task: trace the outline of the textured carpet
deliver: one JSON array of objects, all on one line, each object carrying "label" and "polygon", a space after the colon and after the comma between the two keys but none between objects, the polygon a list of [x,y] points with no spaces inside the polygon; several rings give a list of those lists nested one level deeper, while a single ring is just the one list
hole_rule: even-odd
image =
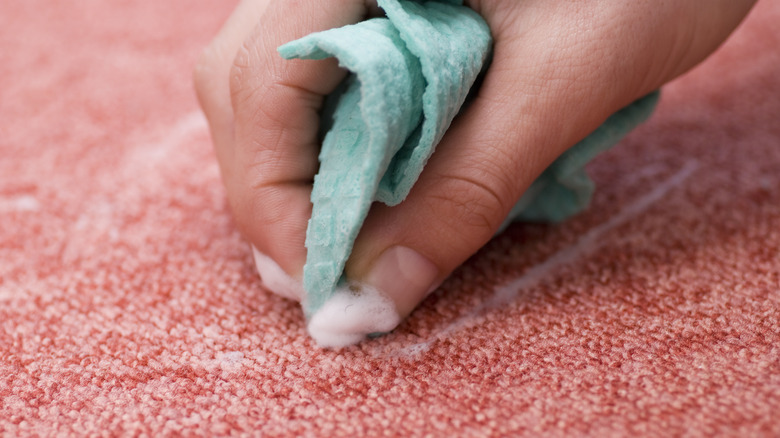
[{"label": "textured carpet", "polygon": [[179,0],[163,1],[29,0],[0,2],[0,290],[0,435],[226,435],[419,436],[543,435],[780,436],[780,96],[780,2],[762,0],[739,31],[712,59],[666,88],[656,116],[590,167],[599,188],[591,209],[562,225],[514,225],[471,259],[392,334],[337,353],[317,349],[305,333],[300,306],[261,290],[248,246],[237,233],[229,214],[205,124],[193,96],[189,71],[197,55],[232,7],[232,2]]}]

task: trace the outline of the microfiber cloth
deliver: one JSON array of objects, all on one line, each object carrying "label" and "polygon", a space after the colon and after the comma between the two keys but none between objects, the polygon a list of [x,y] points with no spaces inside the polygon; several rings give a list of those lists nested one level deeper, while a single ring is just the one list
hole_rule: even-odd
[{"label": "microfiber cloth", "polygon": [[[480,16],[457,0],[378,0],[386,17],[370,19],[356,24],[312,34],[281,46],[278,51],[284,58],[319,59],[334,57],[352,74],[327,98],[321,124],[326,131],[319,158],[320,167],[314,181],[311,199],[313,208],[306,235],[307,258],[303,274],[304,298],[302,303],[306,316],[310,317],[334,296],[338,287],[345,282],[343,270],[359,231],[373,201],[395,206],[406,197],[435,148],[464,102],[470,89],[489,57],[492,43],[489,27]],[[654,94],[635,103],[615,114],[600,128],[562,156],[544,172],[512,211],[505,224],[515,219],[560,221],[587,206],[594,187],[582,168],[595,155],[611,146],[651,113],[658,96]]]}]

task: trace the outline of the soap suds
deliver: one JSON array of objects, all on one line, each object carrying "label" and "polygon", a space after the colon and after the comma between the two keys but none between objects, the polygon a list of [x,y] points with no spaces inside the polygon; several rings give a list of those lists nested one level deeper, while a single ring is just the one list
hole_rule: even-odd
[{"label": "soap suds", "polygon": [[340,348],[360,342],[368,335],[378,333],[383,333],[391,331],[402,321],[393,301],[378,290],[369,286],[354,284],[338,288],[334,296],[327,301],[317,312],[313,314],[308,325],[308,332],[320,347]]},{"label": "soap suds", "polygon": [[274,293],[281,296],[300,302],[304,294],[302,282],[294,279],[285,272],[274,260],[262,253],[252,246],[256,267],[264,287]]}]

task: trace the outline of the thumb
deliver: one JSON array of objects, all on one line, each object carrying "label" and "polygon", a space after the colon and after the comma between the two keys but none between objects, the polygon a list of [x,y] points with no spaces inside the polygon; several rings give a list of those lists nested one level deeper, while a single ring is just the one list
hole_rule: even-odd
[{"label": "thumb", "polygon": [[[522,65],[517,59],[539,59],[539,53],[529,53],[525,56],[506,56],[539,49],[537,45],[506,47],[497,40],[494,61],[475,99],[450,128],[405,201],[397,206],[374,205],[361,230],[346,268],[347,276],[353,280],[380,291],[393,300],[400,316],[406,316],[455,269],[493,237],[517,201],[534,180],[562,153],[598,127],[609,115],[644,92],[636,90],[637,96],[621,96],[612,89],[614,85],[603,79],[602,72],[585,64],[556,62]],[[529,93],[523,89],[544,91]]]}]

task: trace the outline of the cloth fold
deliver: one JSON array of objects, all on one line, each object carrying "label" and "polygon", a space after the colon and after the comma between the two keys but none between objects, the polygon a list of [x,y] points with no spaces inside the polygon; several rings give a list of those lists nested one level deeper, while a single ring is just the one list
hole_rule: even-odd
[{"label": "cloth fold", "polygon": [[332,297],[339,282],[343,282],[342,273],[356,237],[373,201],[396,205],[405,198],[434,149],[465,100],[490,51],[491,38],[488,26],[478,14],[454,1],[431,1],[379,0],[379,5],[386,12],[386,17],[372,19],[356,24],[313,34],[280,47],[279,52],[286,58],[319,59],[332,56],[353,73],[331,98],[332,116],[324,115],[323,120],[332,120],[332,124],[324,139],[320,155],[320,168],[315,180],[312,195],[313,210],[306,237],[307,257],[303,279],[306,295],[303,303],[305,314],[310,315]]}]

